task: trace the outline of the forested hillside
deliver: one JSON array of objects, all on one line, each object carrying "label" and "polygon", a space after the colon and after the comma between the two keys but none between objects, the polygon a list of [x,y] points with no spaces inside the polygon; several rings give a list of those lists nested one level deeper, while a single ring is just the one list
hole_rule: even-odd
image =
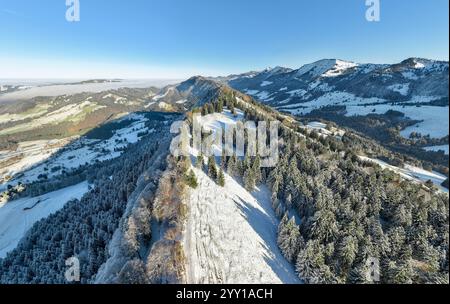
[{"label": "forested hillside", "polygon": [[[100,267],[105,263],[109,256],[108,247],[132,199],[138,184],[150,184],[152,179],[159,180],[159,173],[166,167],[165,158],[168,152],[170,118],[166,120],[157,119],[151,123],[157,132],[147,135],[138,143],[129,146],[123,155],[118,158],[103,162],[99,162],[82,170],[71,172],[71,180],[86,179],[92,185],[90,191],[79,200],[75,200],[68,203],[59,211],[40,221],[33,226],[19,244],[17,248],[8,254],[6,258],[0,260],[0,283],[67,283],[64,276],[66,269],[65,260],[74,256],[80,260],[81,270],[81,283],[93,283]],[[47,186],[42,183],[29,186],[41,188]],[[48,180],[49,186],[59,180]]]}]

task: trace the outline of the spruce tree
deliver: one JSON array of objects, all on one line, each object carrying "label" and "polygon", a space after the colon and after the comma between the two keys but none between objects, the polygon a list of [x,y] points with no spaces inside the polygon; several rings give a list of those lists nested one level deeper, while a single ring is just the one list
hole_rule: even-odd
[{"label": "spruce tree", "polygon": [[226,186],[225,185],[225,178],[224,173],[222,168],[220,168],[217,179],[217,184],[222,187]]},{"label": "spruce tree", "polygon": [[200,153],[197,157],[196,163],[196,167],[199,169],[203,169],[204,161],[203,155]]},{"label": "spruce tree", "polygon": [[207,105],[208,111],[209,114],[213,114],[215,111],[214,107],[212,103],[208,103]]},{"label": "spruce tree", "polygon": [[216,180],[218,175],[217,171],[216,164],[214,156],[210,156],[208,159],[208,175],[211,179]]},{"label": "spruce tree", "polygon": [[245,189],[249,191],[253,191],[256,186],[255,183],[254,173],[253,170],[249,169],[246,169],[243,177]]},{"label": "spruce tree", "polygon": [[221,159],[221,168],[224,170],[226,170],[227,160],[227,158],[225,154],[225,149],[223,149]]},{"label": "spruce tree", "polygon": [[217,103],[217,111],[218,113],[222,113],[223,111],[223,102],[220,98]]},{"label": "spruce tree", "polygon": [[262,180],[261,167],[261,160],[259,156],[259,155],[255,157],[251,170],[253,171],[254,181],[255,179],[255,185],[256,185],[260,184]]},{"label": "spruce tree", "polygon": [[205,104],[202,108],[201,114],[203,115],[201,116],[205,116],[209,114],[209,109],[207,105]]},{"label": "spruce tree", "polygon": [[228,174],[231,176],[233,176],[238,173],[237,166],[237,160],[236,155],[234,155],[228,159],[227,170]]},{"label": "spruce tree", "polygon": [[280,223],[278,231],[278,240],[277,238],[278,245],[281,251],[288,261],[293,262],[294,263],[300,249],[303,249],[304,245],[303,242],[303,238],[301,237],[299,227],[296,225],[294,216],[289,221],[287,212]]}]

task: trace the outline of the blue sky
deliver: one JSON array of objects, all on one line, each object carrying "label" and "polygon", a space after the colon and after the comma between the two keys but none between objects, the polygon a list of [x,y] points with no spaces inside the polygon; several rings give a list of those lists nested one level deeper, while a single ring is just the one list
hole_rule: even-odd
[{"label": "blue sky", "polygon": [[141,0],[80,0],[81,22],[70,23],[65,20],[66,7],[65,0],[0,0],[0,78],[81,78],[104,77],[139,78],[181,78],[196,74],[217,75],[257,70],[267,67],[281,65],[295,68],[307,63],[324,58],[337,58],[359,62],[387,63],[400,61],[412,56],[448,60],[449,31],[448,0],[381,0],[381,22],[367,22],[365,18],[365,0]]}]

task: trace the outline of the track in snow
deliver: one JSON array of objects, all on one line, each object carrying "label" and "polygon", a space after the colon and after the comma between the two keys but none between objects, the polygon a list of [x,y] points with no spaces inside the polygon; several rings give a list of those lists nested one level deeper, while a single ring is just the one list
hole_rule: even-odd
[{"label": "track in snow", "polygon": [[189,214],[185,239],[185,251],[187,258],[187,283],[239,283],[243,284],[254,283],[300,283],[292,265],[283,257],[277,245],[276,239],[277,229],[279,222],[272,209],[270,199],[270,193],[267,188],[261,187],[252,194],[247,191],[237,182],[226,174],[226,186],[222,188],[218,186],[201,170],[194,169],[200,186],[196,189],[190,191],[189,203]]}]

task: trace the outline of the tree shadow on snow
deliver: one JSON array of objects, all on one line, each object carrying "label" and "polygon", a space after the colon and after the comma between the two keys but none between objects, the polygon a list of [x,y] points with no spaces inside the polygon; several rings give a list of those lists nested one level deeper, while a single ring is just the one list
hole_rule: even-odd
[{"label": "tree shadow on snow", "polygon": [[239,196],[237,200],[233,200],[238,209],[254,230],[260,237],[263,241],[261,244],[265,250],[264,259],[278,277],[283,283],[299,283],[297,276],[293,274],[293,266],[283,256],[276,242],[277,234],[278,222],[272,209],[268,210],[266,206],[261,206],[266,213],[263,212],[248,203]]}]

